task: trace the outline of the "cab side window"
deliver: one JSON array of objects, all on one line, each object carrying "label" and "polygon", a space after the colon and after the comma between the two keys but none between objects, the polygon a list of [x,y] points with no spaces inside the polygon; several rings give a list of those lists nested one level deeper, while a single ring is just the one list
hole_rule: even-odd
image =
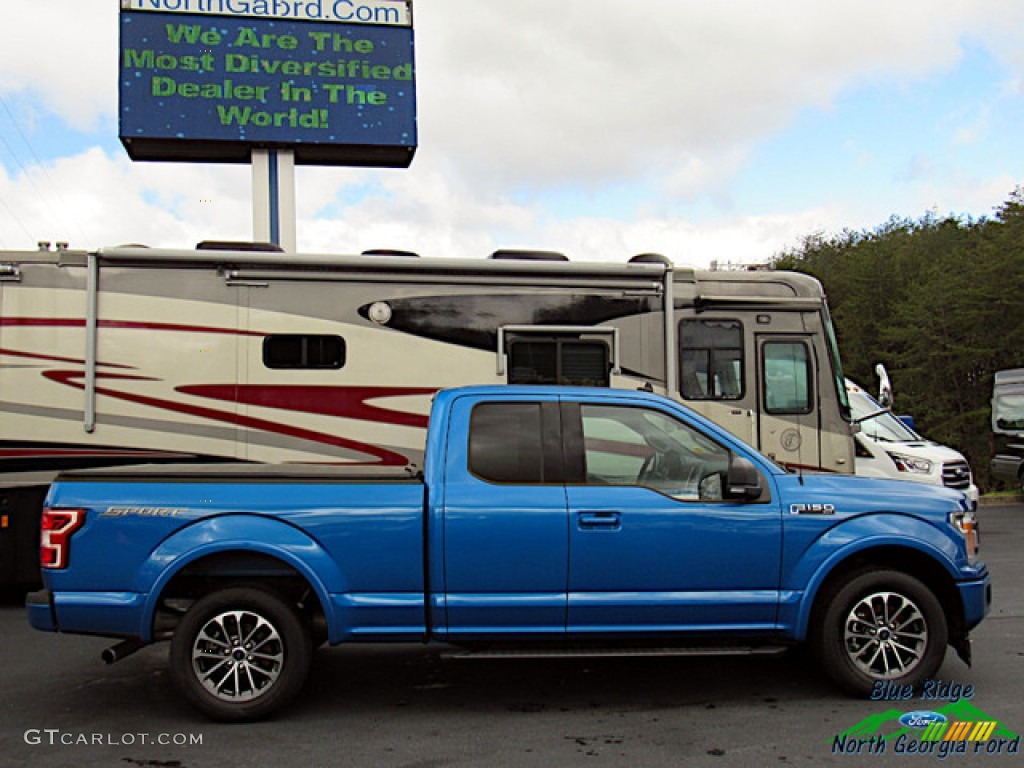
[{"label": "cab side window", "polygon": [[491,483],[529,485],[544,483],[544,469],[540,403],[484,403],[476,406],[472,411],[469,436],[469,470],[478,477]]},{"label": "cab side window", "polygon": [[581,410],[587,485],[610,485],[647,487],[679,500],[721,500],[730,458],[728,450],[698,431],[662,412],[645,408],[583,404]]}]

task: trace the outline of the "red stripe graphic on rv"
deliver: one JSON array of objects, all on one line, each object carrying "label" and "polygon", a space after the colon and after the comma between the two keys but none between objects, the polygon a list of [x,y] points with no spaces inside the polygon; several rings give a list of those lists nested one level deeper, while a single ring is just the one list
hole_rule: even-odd
[{"label": "red stripe graphic on rv", "polygon": [[[97,327],[139,330],[153,330],[195,333],[212,333],[244,336],[261,337],[267,335],[263,332],[204,326],[131,321],[105,320],[100,319]],[[82,318],[51,318],[9,317],[0,319],[0,326],[39,327],[85,327],[86,321]]]},{"label": "red stripe graphic on rv", "polygon": [[[356,462],[352,464],[367,464],[376,463],[387,466],[405,466],[408,462],[406,457],[378,446],[361,443],[334,435],[294,427],[261,419],[248,417],[233,413],[110,389],[98,385],[95,391],[99,394],[138,404],[249,428],[288,436],[363,453],[377,458],[378,462]],[[85,389],[81,380],[85,374],[75,371],[49,371],[42,373],[46,378],[77,389]],[[153,378],[103,373],[98,375],[98,380],[153,381]]]},{"label": "red stripe graphic on rv", "polygon": [[[189,333],[209,333],[261,338],[267,335],[262,332],[193,325],[109,320],[98,320],[98,328],[167,331]],[[0,317],[0,326],[25,327],[84,328],[86,324],[85,318]],[[9,356],[52,362],[85,364],[82,359],[60,357],[0,348],[0,354]],[[133,366],[98,361],[97,366],[126,369],[132,369]]]},{"label": "red stripe graphic on rv", "polygon": [[176,391],[205,398],[271,408],[404,426],[427,428],[428,415],[399,411],[369,404],[365,401],[383,398],[419,395],[432,395],[437,392],[437,388],[399,388],[278,385],[196,385],[177,387]]},{"label": "red stripe graphic on rv", "polygon": [[[10,349],[0,348],[0,355],[49,362],[73,363],[84,364],[84,360],[78,359],[36,354]],[[110,363],[97,362],[97,366],[125,369],[133,369],[133,366]]]}]

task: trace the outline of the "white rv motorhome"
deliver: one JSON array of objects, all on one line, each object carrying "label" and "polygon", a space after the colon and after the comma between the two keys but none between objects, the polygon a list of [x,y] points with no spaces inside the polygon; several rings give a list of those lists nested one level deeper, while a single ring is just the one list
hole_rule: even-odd
[{"label": "white rv motorhome", "polygon": [[[702,271],[678,267],[650,253],[621,264],[572,262],[548,252],[498,252],[488,259],[431,259],[385,251],[352,256],[301,255],[237,249],[228,243],[188,250],[133,248],[0,253],[0,498],[11,525],[38,513],[39,499],[56,471],[68,467],[160,462],[285,462],[401,465],[420,462],[431,395],[442,387],[480,383],[559,383],[652,389],[683,401],[785,465],[811,471],[854,472],[854,448],[843,376],[823,290],[809,275],[766,271]],[[13,580],[0,565],[0,582]]]}]

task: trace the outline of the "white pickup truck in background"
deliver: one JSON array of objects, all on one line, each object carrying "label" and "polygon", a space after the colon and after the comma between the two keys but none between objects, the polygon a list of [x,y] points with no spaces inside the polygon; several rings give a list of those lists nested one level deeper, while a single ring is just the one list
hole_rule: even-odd
[{"label": "white pickup truck in background", "polygon": [[857,475],[891,478],[944,486],[965,491],[974,509],[978,506],[979,494],[970,467],[964,456],[952,448],[927,440],[898,418],[857,384],[847,379],[846,386],[854,423],[859,423],[861,430],[856,436],[855,471]]}]

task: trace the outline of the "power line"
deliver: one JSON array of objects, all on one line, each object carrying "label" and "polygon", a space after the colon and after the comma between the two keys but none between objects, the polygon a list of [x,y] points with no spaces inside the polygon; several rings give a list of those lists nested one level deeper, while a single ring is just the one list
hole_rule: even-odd
[{"label": "power line", "polygon": [[[36,174],[30,172],[21,160],[18,154],[1,132],[0,140],[6,148],[23,177],[27,180],[54,220],[65,222],[65,227],[69,223],[77,230],[83,241],[87,240],[85,231],[75,216],[70,213],[71,209],[61,197],[58,186],[54,183],[45,166],[39,158],[25,133],[21,128],[7,100],[0,94],[0,101],[11,123],[27,149],[47,186],[52,197],[48,197],[36,182]],[[5,205],[23,229],[27,232],[25,225],[19,220],[10,207]],[[54,211],[53,201],[55,201],[58,211]],[[68,212],[62,215],[61,210]],[[30,233],[30,240],[34,239]]]},{"label": "power line", "polygon": [[[30,241],[33,239],[33,235],[17,215],[15,211],[11,208],[4,199],[0,196],[0,203],[11,217],[25,233]],[[4,248],[8,247],[5,242],[0,241],[0,243]]]}]

